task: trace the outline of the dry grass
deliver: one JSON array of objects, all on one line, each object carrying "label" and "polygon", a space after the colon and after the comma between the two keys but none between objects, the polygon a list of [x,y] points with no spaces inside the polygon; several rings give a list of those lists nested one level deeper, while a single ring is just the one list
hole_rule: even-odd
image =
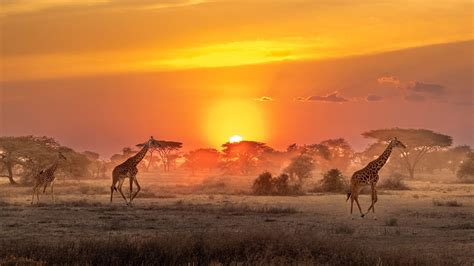
[{"label": "dry grass", "polygon": [[[207,232],[187,234],[167,234],[145,238],[134,238],[116,237],[99,240],[81,240],[56,242],[52,243],[23,241],[19,242],[13,242],[1,241],[0,258],[0,264],[10,263],[13,265],[27,263],[63,264],[86,265],[120,265],[126,263],[136,265],[168,265],[237,264],[249,264],[253,265],[270,264],[305,264],[358,265],[437,265],[453,264],[457,262],[457,258],[445,255],[421,256],[408,250],[392,250],[388,252],[378,251],[365,245],[353,245],[352,239],[336,238],[330,239],[314,235],[308,232],[292,233],[285,232],[284,227],[277,231],[227,232]],[[348,234],[344,229],[343,234]]]},{"label": "dry grass", "polygon": [[396,174],[396,173],[388,177],[384,178],[381,182],[378,187],[382,189],[389,190],[407,190],[411,189],[403,182],[403,178],[400,174]]},{"label": "dry grass", "polygon": [[[40,204],[30,205],[31,187],[0,185],[0,264],[21,265],[38,264],[113,265],[128,263],[132,265],[165,264],[267,264],[390,265],[419,265],[472,264],[474,256],[470,236],[473,226],[472,185],[448,184],[408,180],[411,191],[394,191],[379,194],[376,210],[379,220],[349,218],[349,205],[344,196],[331,193],[296,197],[253,196],[249,194],[230,194],[240,190],[250,192],[254,176],[240,178],[230,176],[222,186],[223,177],[216,177],[206,181],[197,177],[190,184],[187,176],[172,175],[150,176],[140,177],[142,189],[132,207],[126,206],[120,195],[114,192],[114,202],[109,204],[110,180],[84,180],[80,182],[58,182],[55,187],[56,201],[52,201],[49,195],[42,195]],[[368,207],[370,196],[361,195],[360,201],[364,211]],[[462,204],[462,208],[437,207],[431,200],[436,199],[443,206],[457,206]],[[450,249],[445,248],[446,243],[450,243]]]},{"label": "dry grass", "polygon": [[433,205],[436,206],[456,207],[462,207],[463,205],[456,200],[449,200],[445,201],[437,200],[433,200]]},{"label": "dry grass", "polygon": [[398,226],[398,220],[395,218],[390,218],[386,220],[385,221],[385,225],[388,226]]}]

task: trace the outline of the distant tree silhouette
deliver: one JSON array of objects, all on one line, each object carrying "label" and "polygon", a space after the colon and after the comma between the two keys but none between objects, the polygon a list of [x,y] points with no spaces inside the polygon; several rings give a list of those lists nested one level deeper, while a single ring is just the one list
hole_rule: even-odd
[{"label": "distant tree silhouette", "polygon": [[460,164],[459,169],[457,173],[457,177],[462,180],[465,181],[470,182],[474,182],[474,152],[469,152],[462,164]]},{"label": "distant tree silhouette", "polygon": [[191,151],[184,155],[185,161],[183,166],[188,169],[193,173],[194,175],[196,171],[201,171],[205,169],[210,171],[218,166],[220,154],[216,149],[206,148],[202,148],[195,150]]},{"label": "distant tree silhouette", "polygon": [[329,152],[329,157],[330,161],[329,164],[331,168],[336,168],[343,172],[345,172],[351,163],[354,155],[354,151],[347,141],[343,138],[339,138],[335,139],[329,139],[321,142],[320,145],[326,146]]},{"label": "distant tree silhouette", "polygon": [[407,149],[397,149],[401,156],[403,158],[404,166],[411,178],[414,178],[416,168],[422,158],[429,152],[439,149],[449,147],[452,143],[452,139],[450,136],[438,133],[425,129],[408,129],[395,128],[391,129],[382,129],[374,130],[362,133],[363,136],[367,138],[373,138],[381,145],[387,145],[388,141],[396,137],[407,146]]},{"label": "distant tree silhouette", "polygon": [[[161,161],[162,162],[164,171],[167,172],[170,170],[170,165],[174,164],[174,159],[177,159],[172,156],[172,153],[177,151],[182,148],[182,144],[181,142],[171,141],[161,140],[157,140],[156,143],[158,144],[152,145],[154,146],[149,148],[154,151],[152,152],[157,151],[160,157]],[[141,147],[145,144],[138,144],[137,147]]]},{"label": "distant tree silhouette", "polygon": [[45,137],[23,136],[17,137],[0,137],[0,175],[8,178],[11,184],[18,183],[14,179],[15,175],[20,176],[24,182],[29,183],[32,177],[45,168],[51,165],[57,156],[57,152],[60,151],[66,156],[67,160],[62,167],[58,170],[59,175],[65,175],[74,177],[78,177],[87,175],[89,166],[91,162],[86,155],[76,152],[68,147],[62,146],[53,138]]},{"label": "distant tree silhouette", "polygon": [[462,146],[457,146],[452,148],[448,150],[447,151],[449,167],[454,174],[457,170],[458,170],[460,165],[467,159],[469,154],[472,153],[472,148],[468,145],[460,145]]},{"label": "distant tree silhouette", "polygon": [[302,183],[304,179],[313,177],[312,176],[312,172],[315,168],[315,165],[314,160],[311,156],[303,154],[302,154],[291,159],[291,164],[290,162],[289,166],[284,169],[284,172],[287,173],[292,180],[298,180],[299,183]]},{"label": "distant tree silhouette", "polygon": [[233,173],[247,174],[251,173],[257,169],[258,165],[262,165],[265,160],[265,153],[273,152],[273,149],[269,147],[264,143],[253,141],[239,141],[241,142],[229,143],[229,142],[222,145],[223,149],[223,158],[222,166],[225,171]]}]

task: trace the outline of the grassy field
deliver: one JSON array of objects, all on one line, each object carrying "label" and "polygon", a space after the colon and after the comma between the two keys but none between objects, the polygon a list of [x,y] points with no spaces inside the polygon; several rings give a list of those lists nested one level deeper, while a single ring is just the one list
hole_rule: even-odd
[{"label": "grassy field", "polygon": [[[115,192],[113,204],[109,204],[110,180],[56,181],[54,203],[48,195],[42,195],[39,204],[31,205],[31,187],[11,186],[2,180],[0,187],[0,264],[188,264],[229,264],[240,263],[263,264],[329,264],[396,265],[419,264],[434,265],[457,264],[473,265],[474,261],[474,185],[424,181],[406,182],[411,190],[395,191],[380,191],[376,210],[378,220],[373,220],[370,214],[365,218],[350,219],[349,203],[345,201],[345,195],[318,193],[295,197],[253,196],[249,194],[251,179],[240,177],[189,177],[184,174],[167,175],[155,174],[141,174],[139,180],[143,189],[131,207],[127,207],[119,194]],[[369,205],[369,195],[361,195],[361,204],[365,210]]]}]

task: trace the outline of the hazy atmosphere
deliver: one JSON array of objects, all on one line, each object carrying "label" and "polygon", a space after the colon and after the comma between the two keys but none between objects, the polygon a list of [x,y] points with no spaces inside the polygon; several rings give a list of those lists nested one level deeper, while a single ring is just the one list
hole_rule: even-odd
[{"label": "hazy atmosphere", "polygon": [[474,263],[473,221],[474,165],[474,41],[472,1],[428,1],[199,0],[0,0],[0,229],[0,260],[0,264],[222,264],[437,265]]}]

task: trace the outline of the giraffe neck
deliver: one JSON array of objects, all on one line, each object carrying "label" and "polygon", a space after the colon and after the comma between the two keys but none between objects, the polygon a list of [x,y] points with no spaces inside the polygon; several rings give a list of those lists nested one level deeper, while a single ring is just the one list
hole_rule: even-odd
[{"label": "giraffe neck", "polygon": [[392,151],[392,146],[393,145],[389,144],[383,153],[374,161],[376,164],[377,171],[381,169],[385,164],[390,156]]},{"label": "giraffe neck", "polygon": [[55,159],[57,160],[46,170],[52,174],[55,172],[59,164],[59,159]]},{"label": "giraffe neck", "polygon": [[146,143],[141,150],[136,154],[128,159],[129,162],[134,166],[138,165],[140,162],[145,156],[148,151],[149,147],[148,143],[147,145]]}]

